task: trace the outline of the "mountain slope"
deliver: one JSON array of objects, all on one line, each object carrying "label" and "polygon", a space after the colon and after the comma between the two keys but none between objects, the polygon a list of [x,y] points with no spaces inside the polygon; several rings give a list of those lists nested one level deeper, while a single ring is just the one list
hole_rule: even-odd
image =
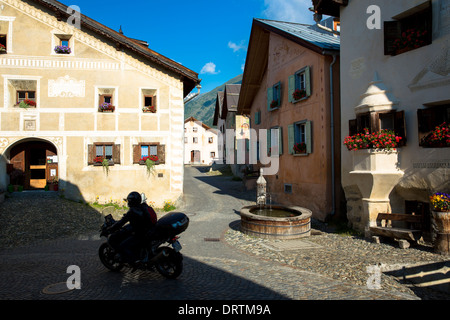
[{"label": "mountain slope", "polygon": [[201,94],[196,98],[192,100],[185,104],[185,120],[191,116],[211,127],[212,127],[213,120],[215,108],[216,99],[218,91],[223,91],[226,84],[242,84],[242,74],[206,93]]}]

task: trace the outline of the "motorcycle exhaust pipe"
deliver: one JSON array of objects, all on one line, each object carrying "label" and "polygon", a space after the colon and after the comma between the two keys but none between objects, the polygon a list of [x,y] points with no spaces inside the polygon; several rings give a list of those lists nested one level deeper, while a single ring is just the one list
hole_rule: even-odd
[{"label": "motorcycle exhaust pipe", "polygon": [[164,248],[163,250],[149,260],[150,263],[154,263],[158,261],[160,259],[164,257],[168,257],[169,256],[169,252],[167,252]]}]

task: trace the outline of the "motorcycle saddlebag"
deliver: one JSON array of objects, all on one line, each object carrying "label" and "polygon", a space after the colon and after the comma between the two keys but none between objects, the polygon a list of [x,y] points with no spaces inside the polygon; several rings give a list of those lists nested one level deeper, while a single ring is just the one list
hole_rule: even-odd
[{"label": "motorcycle saddlebag", "polygon": [[173,212],[164,216],[157,221],[157,225],[158,234],[161,235],[170,236],[179,234],[185,231],[189,224],[189,219],[184,213],[178,212]]}]

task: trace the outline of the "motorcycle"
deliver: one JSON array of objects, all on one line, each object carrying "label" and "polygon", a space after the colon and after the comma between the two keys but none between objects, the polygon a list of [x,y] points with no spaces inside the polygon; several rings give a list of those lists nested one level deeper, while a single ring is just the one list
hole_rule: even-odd
[{"label": "motorcycle", "polygon": [[[166,215],[158,220],[156,224],[156,232],[148,239],[146,239],[140,249],[140,259],[138,265],[139,269],[154,271],[155,268],[160,274],[169,279],[175,279],[181,274],[183,267],[183,258],[180,251],[182,247],[179,241],[179,234],[185,231],[189,224],[189,219],[184,213],[178,212],[174,212]],[[101,261],[105,267],[112,271],[120,272],[127,263],[123,262],[119,254],[109,243],[109,236],[112,234],[107,229],[117,221],[110,214],[105,217],[105,221],[101,228],[100,237],[107,237],[107,241],[102,244],[99,248],[99,256]]]}]

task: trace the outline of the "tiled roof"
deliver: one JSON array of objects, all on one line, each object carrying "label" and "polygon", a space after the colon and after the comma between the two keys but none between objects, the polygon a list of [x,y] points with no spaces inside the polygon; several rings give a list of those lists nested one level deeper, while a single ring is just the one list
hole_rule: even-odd
[{"label": "tiled roof", "polygon": [[255,20],[292,36],[299,38],[319,47],[325,50],[340,50],[340,37],[331,33],[321,29],[315,25],[311,25],[289,22],[276,21],[272,20],[259,19],[255,19]]}]

